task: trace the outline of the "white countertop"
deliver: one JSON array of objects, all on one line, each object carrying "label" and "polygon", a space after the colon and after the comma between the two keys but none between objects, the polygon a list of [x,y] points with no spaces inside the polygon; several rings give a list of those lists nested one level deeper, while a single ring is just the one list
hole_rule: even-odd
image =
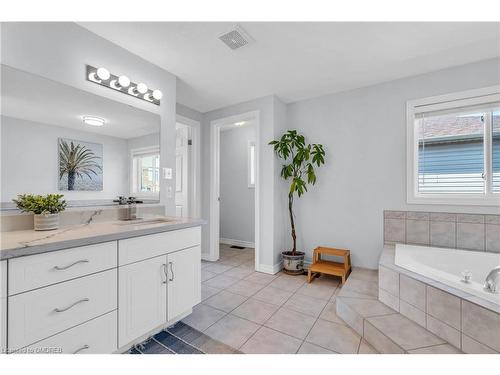
[{"label": "white countertop", "polygon": [[157,217],[147,217],[144,221],[138,220],[137,222],[117,221],[98,222],[94,223],[74,225],[50,231],[21,230],[0,233],[0,260],[9,259],[24,256],[60,250],[78,246],[82,246],[133,237],[164,232],[198,226],[205,224],[205,220],[197,219],[170,217],[160,217],[169,221],[156,223],[147,223],[148,220],[160,219]]}]

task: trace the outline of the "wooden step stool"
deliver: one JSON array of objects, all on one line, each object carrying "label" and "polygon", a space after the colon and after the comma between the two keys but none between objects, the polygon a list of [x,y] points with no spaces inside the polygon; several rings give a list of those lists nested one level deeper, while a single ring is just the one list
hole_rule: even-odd
[{"label": "wooden step stool", "polygon": [[[313,262],[309,268],[308,273],[308,283],[310,283],[317,273],[322,273],[342,277],[342,283],[343,285],[351,271],[350,250],[340,249],[321,247],[317,247],[313,253]],[[344,258],[342,263],[332,261],[322,260],[320,255],[340,256]]]}]

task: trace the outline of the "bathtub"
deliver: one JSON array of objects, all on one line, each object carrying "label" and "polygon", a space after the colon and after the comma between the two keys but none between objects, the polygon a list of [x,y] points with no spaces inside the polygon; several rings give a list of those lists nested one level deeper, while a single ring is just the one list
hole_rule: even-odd
[{"label": "bathtub", "polygon": [[[494,253],[472,251],[402,244],[396,244],[394,261],[397,266],[408,270],[451,287],[491,302],[500,306],[500,294],[494,294],[485,290],[483,286],[487,274],[495,267],[500,265],[500,254]],[[471,278],[470,282],[466,283],[462,281],[464,271],[470,272]]]}]

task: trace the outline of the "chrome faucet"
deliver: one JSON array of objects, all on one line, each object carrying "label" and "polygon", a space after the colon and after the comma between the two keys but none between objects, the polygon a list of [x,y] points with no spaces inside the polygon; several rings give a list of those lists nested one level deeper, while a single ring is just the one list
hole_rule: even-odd
[{"label": "chrome faucet", "polygon": [[492,293],[499,293],[500,291],[500,266],[497,266],[491,270],[486,278],[484,286],[484,288]]},{"label": "chrome faucet", "polygon": [[117,202],[120,205],[128,205],[125,217],[121,220],[137,220],[137,209],[136,204],[141,203],[143,203],[143,201],[138,200],[134,197],[131,197],[119,196],[117,200],[113,200],[113,202]]}]

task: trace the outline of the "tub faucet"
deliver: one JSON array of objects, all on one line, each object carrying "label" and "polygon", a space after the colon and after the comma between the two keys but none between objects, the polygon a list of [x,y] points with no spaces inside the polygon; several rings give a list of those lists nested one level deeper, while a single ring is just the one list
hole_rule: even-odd
[{"label": "tub faucet", "polygon": [[486,290],[490,291],[492,293],[499,293],[500,291],[500,266],[497,266],[491,270],[486,278],[484,286]]}]

